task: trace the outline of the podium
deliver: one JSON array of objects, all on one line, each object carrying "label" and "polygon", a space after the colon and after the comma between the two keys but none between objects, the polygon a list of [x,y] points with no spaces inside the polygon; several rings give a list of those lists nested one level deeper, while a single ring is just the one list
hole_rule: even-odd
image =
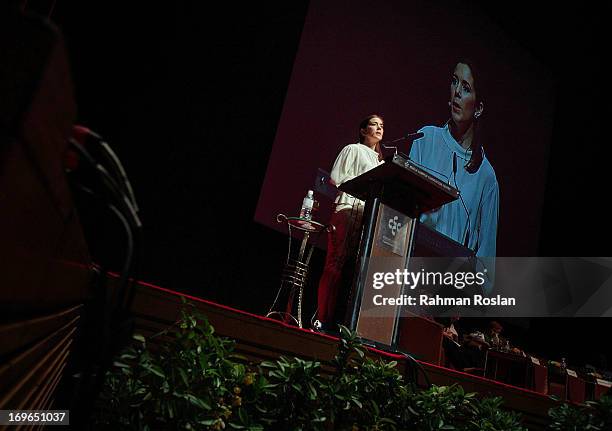
[{"label": "podium", "polygon": [[[385,313],[378,312],[374,304],[375,295],[379,295],[381,291],[374,289],[372,281],[375,273],[387,273],[407,268],[415,245],[415,233],[420,215],[457,199],[460,195],[457,189],[442,181],[400,153],[385,159],[385,163],[341,185],[339,189],[366,202],[363,220],[363,230],[359,248],[356,272],[348,308],[348,325],[351,330],[356,331],[363,340],[385,348],[396,349],[401,305],[385,306]],[[403,293],[403,286],[393,285],[385,288],[385,297],[400,297]]]}]

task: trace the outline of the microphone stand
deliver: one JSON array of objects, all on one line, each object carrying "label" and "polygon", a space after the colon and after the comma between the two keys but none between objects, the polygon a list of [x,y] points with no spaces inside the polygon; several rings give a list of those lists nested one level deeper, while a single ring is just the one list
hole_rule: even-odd
[{"label": "microphone stand", "polygon": [[409,133],[404,135],[399,138],[395,139],[394,140],[385,142],[380,144],[383,148],[388,149],[394,149],[394,155],[398,155],[398,147],[396,146],[386,145],[396,143],[403,140],[408,140],[412,141],[420,138],[424,136],[424,133],[420,132],[415,132],[413,133]]}]

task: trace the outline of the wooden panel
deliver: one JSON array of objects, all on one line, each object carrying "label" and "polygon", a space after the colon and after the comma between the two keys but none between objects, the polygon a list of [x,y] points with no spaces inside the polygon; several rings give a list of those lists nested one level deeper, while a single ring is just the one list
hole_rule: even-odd
[{"label": "wooden panel", "polygon": [[437,365],[441,365],[442,355],[443,327],[435,321],[414,315],[400,318],[399,329],[399,339],[398,344],[400,348],[408,352],[418,359],[430,363]]},{"label": "wooden panel", "polygon": [[[237,340],[241,348],[254,351],[270,351],[274,352],[271,357],[283,355],[296,355],[306,358],[326,360],[334,356],[337,348],[335,338],[322,336],[315,334],[308,330],[302,330],[271,319],[261,318],[244,313],[228,313],[228,309],[213,305],[204,301],[196,301],[197,308],[205,315],[218,334]],[[136,291],[132,307],[133,312],[138,319],[147,322],[149,331],[154,332],[156,328],[152,322],[157,322],[159,330],[168,326],[178,319],[182,303],[179,295],[170,295],[150,289],[139,287]]]},{"label": "wooden panel", "polygon": [[393,298],[401,297],[402,286],[395,284],[387,285],[381,290],[375,290],[372,286],[373,275],[377,272],[386,272],[395,273],[396,269],[405,269],[408,252],[411,248],[410,240],[414,226],[414,220],[409,218],[407,223],[399,230],[398,235],[402,236],[405,243],[403,254],[399,255],[394,253],[379,243],[383,230],[381,226],[389,222],[384,217],[387,206],[381,204],[377,216],[373,239],[372,247],[365,280],[357,326],[357,333],[365,339],[372,340],[390,346],[393,342],[394,329],[397,315],[401,312],[401,306],[375,306],[373,301],[375,295],[383,294],[384,297]]},{"label": "wooden panel", "polygon": [[56,350],[49,352],[35,371],[35,377],[33,377],[25,395],[19,407],[21,409],[36,409],[41,408],[42,401],[52,393],[53,383],[58,376],[60,371],[66,364],[72,342],[70,333],[61,343]]},{"label": "wooden panel", "polygon": [[81,304],[55,313],[22,321],[0,325],[0,338],[2,342],[0,345],[0,358],[17,351],[30,344],[46,336],[72,320],[83,310]]},{"label": "wooden panel", "polygon": [[586,398],[586,382],[581,378],[568,375],[567,378],[567,397],[568,401],[574,402],[580,404],[585,402]]},{"label": "wooden panel", "polygon": [[78,316],[70,322],[16,357],[3,364],[0,368],[0,393],[2,397],[0,401],[0,409],[13,408],[17,406],[27,406],[23,403],[29,399],[33,391],[40,390],[40,386],[45,384],[44,378],[49,367],[54,364],[59,367],[57,360],[66,360],[66,351],[74,336]]},{"label": "wooden panel", "polygon": [[594,400],[598,400],[604,395],[612,393],[612,382],[600,379],[597,379],[595,383],[594,394]]}]

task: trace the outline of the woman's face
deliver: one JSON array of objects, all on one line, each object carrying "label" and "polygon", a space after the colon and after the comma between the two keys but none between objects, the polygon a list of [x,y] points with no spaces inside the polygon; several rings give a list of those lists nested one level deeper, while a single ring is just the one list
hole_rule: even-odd
[{"label": "woman's face", "polygon": [[451,117],[454,123],[458,125],[466,125],[470,123],[482,113],[483,107],[482,103],[477,103],[472,73],[468,65],[459,62],[455,67],[451,81],[450,90],[450,98]]},{"label": "woman's face", "polygon": [[375,144],[382,140],[384,132],[384,127],[383,120],[378,117],[374,117],[370,119],[365,129],[361,129],[361,133],[363,137],[363,143],[370,146]]}]

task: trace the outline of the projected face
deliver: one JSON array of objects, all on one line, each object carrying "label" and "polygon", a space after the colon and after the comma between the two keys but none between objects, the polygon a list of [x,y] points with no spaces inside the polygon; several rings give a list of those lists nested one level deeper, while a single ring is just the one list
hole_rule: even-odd
[{"label": "projected face", "polygon": [[367,124],[366,128],[361,129],[361,133],[363,138],[362,142],[370,147],[375,146],[378,142],[382,140],[384,131],[384,124],[382,119],[378,117],[373,117]]},{"label": "projected face", "polygon": [[482,113],[482,103],[477,103],[473,77],[469,66],[462,63],[458,63],[455,68],[451,81],[450,89],[451,117],[454,123],[459,126],[469,125],[476,118]]}]

